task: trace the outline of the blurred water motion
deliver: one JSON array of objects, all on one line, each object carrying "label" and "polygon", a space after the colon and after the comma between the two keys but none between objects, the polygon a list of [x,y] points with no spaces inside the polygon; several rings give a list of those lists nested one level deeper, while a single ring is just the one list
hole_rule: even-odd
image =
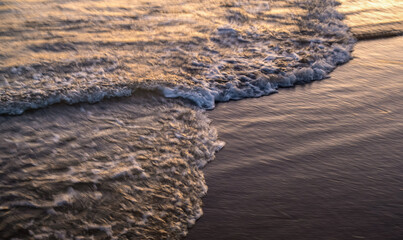
[{"label": "blurred water motion", "polygon": [[[2,140],[0,146],[0,239],[178,239],[186,235],[188,230],[202,214],[201,199],[207,192],[202,168],[223,145],[202,109],[213,109],[216,102],[267,95],[276,92],[279,87],[288,87],[326,78],[336,67],[350,60],[356,37],[363,39],[401,34],[401,1],[383,1],[381,13],[375,10],[382,2],[372,0],[373,8],[365,1],[345,1],[341,6],[334,0],[272,0],[222,0],[112,1],[90,0],[10,1],[0,1],[0,131]],[[348,16],[347,23],[353,27],[351,32],[338,8]],[[362,23],[368,19],[372,20],[371,25]],[[168,100],[163,96],[180,100]]]},{"label": "blurred water motion", "polygon": [[21,114],[24,110],[39,108],[60,102],[74,103],[81,102],[96,102],[109,97],[129,96],[137,89],[156,90],[168,97],[182,97],[190,100],[200,107],[213,109],[216,101],[222,101],[267,95],[273,92],[280,86],[291,86],[298,83],[321,79],[337,65],[347,61],[354,41],[345,24],[341,21],[343,17],[335,9],[334,0],[322,1],[313,0],[305,1],[219,1],[205,0],[197,2],[171,0],[165,1],[28,1],[5,2],[2,6],[0,29],[0,75],[1,83],[0,114]]}]

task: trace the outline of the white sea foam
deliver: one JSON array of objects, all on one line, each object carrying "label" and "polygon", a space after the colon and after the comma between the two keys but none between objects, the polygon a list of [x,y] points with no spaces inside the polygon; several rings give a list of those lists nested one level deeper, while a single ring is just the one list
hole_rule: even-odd
[{"label": "white sea foam", "polygon": [[[184,235],[202,214],[201,199],[208,191],[201,168],[214,158],[215,153],[223,147],[224,143],[218,140],[216,130],[210,127],[210,122],[202,111],[156,98],[129,98],[118,103],[103,103],[78,107],[63,107],[50,109],[45,115],[38,112],[17,117],[10,123],[0,117],[0,131],[9,141],[0,144],[0,150],[3,154],[0,164],[4,167],[0,170],[2,184],[0,186],[1,210],[10,213],[1,217],[0,236],[5,238],[18,235],[26,238],[36,237],[46,239],[58,237],[58,232],[64,231],[64,239],[91,238],[102,238],[177,239]],[[15,158],[14,150],[18,151],[21,157]],[[126,128],[134,125],[143,126],[140,128]],[[17,225],[13,216],[19,216]],[[87,115],[93,111],[95,115]]]},{"label": "white sea foam", "polygon": [[[101,42],[90,44],[97,49],[98,55],[80,46],[87,46],[85,42],[50,42],[44,38],[38,46],[17,37],[24,48],[32,50],[32,58],[23,58],[26,51],[5,53],[6,63],[0,70],[0,114],[20,114],[29,109],[41,108],[57,103],[97,102],[107,98],[129,96],[138,89],[159,90],[167,97],[172,98],[180,97],[193,101],[197,106],[208,109],[214,108],[215,102],[252,97],[257,97],[275,92],[277,88],[322,79],[339,64],[343,64],[350,59],[350,52],[354,42],[347,26],[342,22],[343,16],[335,10],[335,1],[302,0],[289,2],[287,6],[292,14],[271,15],[270,11],[277,8],[285,8],[280,1],[269,5],[264,1],[229,1],[225,6],[205,0],[215,8],[210,12],[203,12],[208,15],[195,21],[178,21],[182,16],[177,14],[174,22],[171,17],[179,11],[170,13],[169,5],[165,6],[167,14],[158,19],[126,17],[124,10],[119,13],[123,16],[109,19],[110,23],[124,36],[139,37],[145,35],[145,29],[139,28],[127,35],[122,26],[128,22],[155,28],[148,33],[152,37],[142,41],[138,40],[129,44],[122,40],[116,43],[120,50],[108,38]],[[168,28],[163,23],[188,25],[193,30],[184,32],[187,40],[181,40],[180,35],[173,35],[168,44],[161,44],[156,36],[161,36]],[[72,25],[78,29],[85,27],[81,21],[60,19],[53,21],[45,18],[33,23],[48,25],[56,24],[55,28],[65,28],[70,34]],[[40,6],[43,11],[59,11],[60,3],[52,2],[45,6]],[[31,34],[30,27],[14,19],[14,25],[19,26],[19,31]],[[105,25],[98,25],[97,20],[86,17],[88,22],[93,21],[95,30],[105,31]],[[73,50],[77,52],[77,56],[62,61],[64,54]],[[48,61],[42,61],[43,54],[38,55],[36,60],[35,53],[50,52]],[[133,12],[145,12],[141,5],[131,5]],[[76,39],[88,39],[80,32],[74,32]],[[8,62],[28,62],[22,65],[7,65]],[[177,8],[188,7],[197,9],[198,4],[190,6],[185,5]],[[212,24],[206,19],[215,19],[216,23]],[[150,10],[147,14],[151,17],[154,13]],[[286,24],[280,23],[277,19],[282,19]],[[37,31],[48,31],[41,28]]]},{"label": "white sea foam", "polygon": [[[318,6],[293,18],[301,22],[302,27],[307,31],[311,31],[314,36],[307,36],[303,32],[288,34],[284,40],[287,44],[276,42],[271,39],[264,41],[257,39],[247,44],[239,44],[240,32],[229,27],[217,29],[217,36],[213,39],[221,44],[235,46],[236,50],[229,50],[232,54],[230,63],[238,64],[237,68],[241,67],[241,70],[234,74],[234,66],[229,66],[228,61],[217,59],[220,64],[211,66],[206,72],[206,79],[221,80],[225,77],[226,81],[223,85],[219,81],[207,82],[202,86],[197,88],[180,86],[163,88],[163,92],[166,97],[179,97],[191,100],[201,107],[212,109],[216,101],[226,101],[251,97],[257,97],[275,92],[278,87],[290,87],[294,85],[323,79],[339,65],[349,61],[354,41],[347,26],[342,23],[343,16],[334,9],[335,2],[331,1],[323,1],[323,3],[313,0],[311,1],[298,1],[297,3],[304,9],[310,4]],[[255,49],[256,45],[264,55],[264,61],[257,65],[255,59],[246,59],[242,54],[250,48]],[[247,74],[252,74],[257,80],[251,79]],[[225,72],[229,67],[232,71],[231,73]],[[232,38],[239,39],[235,41],[228,40]],[[261,47],[272,44],[269,48]]]}]

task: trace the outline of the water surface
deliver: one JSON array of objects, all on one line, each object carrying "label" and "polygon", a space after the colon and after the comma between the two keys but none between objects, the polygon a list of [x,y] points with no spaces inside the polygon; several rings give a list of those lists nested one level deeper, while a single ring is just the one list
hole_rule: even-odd
[{"label": "water surface", "polygon": [[403,151],[401,147],[403,140],[403,111],[402,106],[403,92],[402,65],[403,37],[361,42],[355,46],[354,59],[331,74],[330,79],[291,89],[282,89],[279,93],[269,97],[219,104],[215,110],[209,114],[221,136],[227,143],[226,147],[218,153],[217,159],[206,168],[205,173],[209,191],[203,201],[205,214],[190,232],[187,239],[400,239],[403,234],[403,160]]},{"label": "water surface", "polygon": [[[205,113],[205,109],[213,109],[216,103],[268,95],[282,88],[324,79],[338,66],[349,61],[356,40],[401,34],[401,1],[345,1],[341,4],[332,0],[212,0],[194,1],[188,0],[114,1],[0,0],[0,115],[0,209],[0,238],[41,239],[181,239],[202,215],[202,197],[208,192],[202,169],[224,145]],[[364,97],[373,93],[380,97],[379,88],[368,88],[367,83],[352,72],[345,70],[351,84],[361,85],[360,92],[345,96],[344,108],[339,108],[338,101],[327,103],[303,102],[304,107],[312,110],[311,115],[302,125],[310,134],[293,136],[307,141],[307,146],[297,146],[260,131],[254,137],[258,142],[275,141],[288,146],[286,154],[292,156],[308,152],[320,163],[326,162],[322,150],[336,146],[350,136],[360,143],[378,132],[379,124],[369,125],[369,133],[346,123],[355,120],[357,116],[333,122],[335,129],[309,128],[309,123],[322,117],[330,121],[356,101],[383,110],[382,102],[372,102]],[[239,156],[250,155],[252,160],[226,162],[226,170],[242,168],[250,174],[258,175],[259,169],[247,170],[268,153],[260,149],[261,155],[252,155],[254,146],[238,152]],[[263,115],[272,108],[248,101],[250,109],[258,108],[256,119],[271,119],[284,130],[293,129],[286,116]],[[365,72],[384,64],[392,74],[400,59],[380,58],[381,64],[368,57],[368,67],[359,71]],[[243,125],[237,123],[235,130],[254,132],[247,126],[262,126],[250,119],[245,119]],[[341,137],[323,148],[317,147],[324,139],[321,134]],[[284,107],[284,113],[303,121],[303,112]],[[283,100],[291,106],[300,106],[288,89]],[[382,135],[392,141],[387,153],[392,153],[394,141],[399,141],[399,135]],[[244,113],[233,104],[234,115],[228,119],[242,119]],[[365,54],[394,55],[381,49],[372,51],[369,47]],[[335,84],[336,92],[347,93],[350,86],[341,87]],[[257,193],[258,184],[251,184],[251,191]],[[233,126],[224,129],[224,139]],[[330,87],[319,96],[330,95]],[[386,94],[398,90],[385,87]],[[242,147],[248,146],[253,140],[245,140]],[[384,128],[386,134],[398,127]],[[384,92],[386,103],[393,102]],[[253,198],[248,204],[259,206]],[[238,206],[244,204],[240,193]],[[322,114],[319,106],[330,111]],[[223,177],[233,173],[223,172]],[[221,119],[223,125],[229,120]],[[371,18],[371,24],[364,23]]]}]

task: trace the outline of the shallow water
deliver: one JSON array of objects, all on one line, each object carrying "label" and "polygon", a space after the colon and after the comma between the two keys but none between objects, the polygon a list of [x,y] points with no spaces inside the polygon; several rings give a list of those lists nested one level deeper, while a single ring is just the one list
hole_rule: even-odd
[{"label": "shallow water", "polygon": [[267,97],[220,104],[209,115],[227,146],[217,154],[217,159],[205,169],[206,180],[209,187],[208,195],[203,199],[205,214],[190,232],[187,239],[400,239],[403,234],[403,152],[402,148],[403,138],[403,78],[402,37],[390,39],[360,42],[356,45],[352,61],[333,72],[330,79],[291,89],[283,89],[277,94]]},{"label": "shallow water", "polygon": [[209,121],[200,110],[145,94],[138,97],[100,103],[95,105],[84,104],[72,106],[62,105],[27,113],[21,116],[0,118],[0,128],[2,134],[0,172],[1,205],[0,214],[0,230],[2,238],[41,239],[78,239],[94,237],[98,239],[177,238],[187,233],[187,227],[193,225],[196,219],[202,215],[201,198],[207,191],[201,167],[214,158],[214,153],[222,147],[223,143],[217,140],[216,130],[209,127]]},{"label": "shallow water", "polygon": [[265,1],[261,0],[247,1],[226,0],[221,1],[205,0],[197,2],[187,0],[151,1],[66,1],[6,1],[2,6],[0,32],[1,52],[0,77],[2,93],[0,97],[0,114],[19,114],[28,109],[36,109],[60,102],[72,103],[83,102],[96,102],[106,98],[131,95],[137,88],[158,91],[168,97],[180,97],[188,99],[203,108],[213,108],[216,101],[225,101],[270,94],[280,86],[291,86],[299,82],[307,82],[323,78],[338,65],[348,61],[354,40],[342,20],[343,16],[336,11],[334,0],[320,1],[316,0],[296,1]]},{"label": "shallow water", "polygon": [[339,8],[340,12],[346,15],[346,20],[344,21],[348,26],[352,28],[352,31],[356,38],[361,39],[367,39],[382,38],[390,36],[397,36],[402,34],[403,30],[403,1],[399,0],[369,0],[365,1],[359,0],[342,0],[342,4]]},{"label": "shallow water", "polygon": [[[401,1],[384,1],[383,9],[374,10],[381,2],[371,0],[372,8],[364,1],[343,1],[342,5],[332,0],[205,0],[201,1],[179,0],[124,1],[82,0],[67,1],[9,0],[0,2],[0,132],[2,140],[0,146],[0,238],[71,239],[145,239],[182,238],[202,215],[202,197],[208,192],[202,169],[225,144],[217,139],[217,133],[203,110],[215,108],[215,103],[273,94],[279,88],[292,86],[326,78],[336,67],[350,60],[356,36],[361,39],[390,36],[401,34]],[[230,170],[242,163],[246,171],[249,162],[234,162],[225,165]],[[374,24],[365,25],[369,15],[373,15]],[[288,151],[292,154],[305,149],[300,147]],[[376,67],[379,63],[368,62],[370,68]],[[239,155],[252,153],[250,149],[246,149]],[[287,102],[294,104],[291,94]],[[340,12],[347,14],[346,21]]]}]

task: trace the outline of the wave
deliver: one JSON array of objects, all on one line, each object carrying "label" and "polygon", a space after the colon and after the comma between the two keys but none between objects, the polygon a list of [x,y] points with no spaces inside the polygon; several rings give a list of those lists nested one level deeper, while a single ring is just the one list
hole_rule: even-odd
[{"label": "wave", "polygon": [[[102,8],[104,12],[118,11],[120,17],[109,17],[110,26],[105,26],[107,14],[96,17],[87,14],[76,19],[52,19],[51,17],[26,21],[11,33],[13,40],[22,40],[18,47],[24,50],[4,53],[6,62],[0,70],[0,114],[22,114],[25,110],[41,108],[56,103],[62,102],[70,104],[81,102],[96,102],[106,98],[128,96],[138,89],[155,90],[170,98],[180,97],[193,101],[197,106],[208,109],[214,108],[215,102],[267,95],[274,92],[280,87],[288,87],[298,84],[322,79],[337,66],[349,61],[354,39],[347,26],[342,21],[344,17],[335,10],[337,4],[334,0],[275,1],[270,5],[263,1],[228,1],[224,4],[206,1],[218,8],[210,15],[204,7],[196,13],[197,22],[187,18],[179,12],[157,2],[155,6],[135,5],[131,8],[143,14],[127,16],[127,10]],[[38,33],[57,31],[65,34],[73,32],[74,37],[61,39],[37,37]],[[58,8],[67,7],[60,3],[51,3],[46,10],[51,16]],[[83,41],[83,38],[94,37],[107,32],[103,40]],[[21,32],[37,40],[35,44],[21,38]],[[195,8],[195,6],[182,6],[186,14],[191,14],[185,7]],[[115,35],[123,35],[123,39],[111,39]],[[172,33],[167,33],[167,29],[173,31],[178,28],[183,30]],[[11,65],[15,62],[26,62],[26,65]],[[163,34],[174,35],[168,40]],[[71,56],[65,60],[59,60],[67,55]],[[28,51],[30,58],[24,58]],[[6,33],[4,25],[1,32]],[[32,29],[39,29],[34,34]],[[93,26],[90,32],[89,26]]]},{"label": "wave", "polygon": [[354,28],[352,28],[352,32],[355,38],[359,40],[368,40],[381,38],[394,37],[403,35],[403,22],[401,21],[397,21],[393,22],[386,22],[375,24],[367,24],[354,26]]},{"label": "wave", "polygon": [[398,36],[403,34],[403,19],[401,13],[403,10],[403,2],[392,0],[370,0],[366,1],[358,0],[351,1],[341,0],[342,4],[339,8],[340,12],[346,15],[345,23],[350,27],[353,34],[358,40],[365,40]]},{"label": "wave", "polygon": [[214,154],[223,147],[224,143],[218,140],[216,130],[210,127],[210,122],[202,111],[148,94],[144,94],[140,97],[122,99],[115,102],[105,102],[94,105],[84,104],[73,106],[60,106],[44,110],[47,114],[37,111],[15,117],[9,122],[6,117],[0,117],[0,129],[4,141],[0,145],[2,156],[0,163],[0,215],[1,221],[0,230],[2,238],[69,239],[105,238],[124,239],[177,239],[186,234],[188,230],[202,214],[201,198],[208,191],[201,168],[214,158]]}]

